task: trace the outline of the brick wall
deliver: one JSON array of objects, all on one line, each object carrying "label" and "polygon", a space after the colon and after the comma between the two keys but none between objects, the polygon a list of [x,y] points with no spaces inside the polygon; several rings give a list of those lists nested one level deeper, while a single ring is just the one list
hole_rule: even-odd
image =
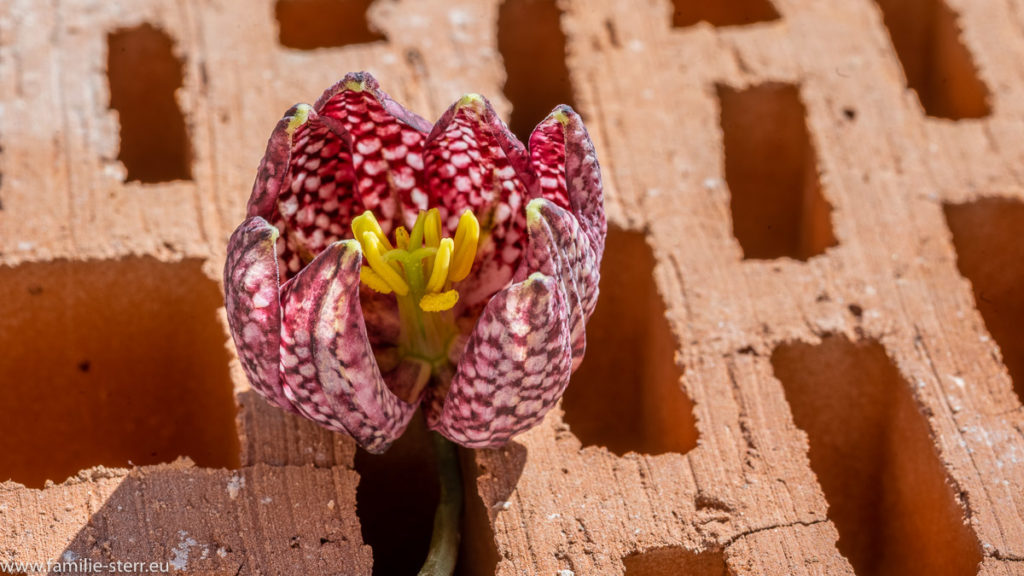
[{"label": "brick wall", "polygon": [[666,574],[1024,574],[1024,186],[1024,1],[860,0],[840,3],[805,0],[570,0],[138,0],[129,6],[97,0],[9,1],[0,4],[0,446],[0,524],[0,560],[158,561],[209,574],[403,574],[415,571],[429,538],[434,483],[422,438],[412,433],[381,459],[357,452],[352,442],[268,407],[247,387],[227,334],[218,284],[227,236],[242,218],[257,163],[273,123],[294,102],[310,102],[347,71],[370,70],[396,99],[432,119],[465,91],[485,93],[522,136],[557,103],[569,102],[585,117],[603,165],[610,227],[598,308],[588,331],[588,354],[558,411],[501,450],[462,453],[469,501],[460,573],[659,576]]}]

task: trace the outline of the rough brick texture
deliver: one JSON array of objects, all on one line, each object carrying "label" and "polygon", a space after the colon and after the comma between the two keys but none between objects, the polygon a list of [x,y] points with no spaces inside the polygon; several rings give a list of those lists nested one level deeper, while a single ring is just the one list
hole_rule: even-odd
[{"label": "rough brick texture", "polygon": [[369,70],[395,99],[432,120],[466,91],[484,93],[519,132],[565,99],[584,116],[602,162],[610,227],[598,305],[588,333],[587,354],[560,407],[504,449],[462,453],[469,505],[461,573],[513,575],[820,574],[1024,574],[1024,241],[1024,1],[598,0],[138,0],[130,8],[99,0],[0,2],[0,409],[0,511],[0,560],[171,561],[195,574],[411,574],[429,536],[433,482],[420,439],[411,435],[380,460],[357,452],[353,442],[268,406],[250,390],[230,343],[217,291],[227,237],[241,219],[260,155],[274,123],[293,103],[312,100],[347,71]]}]

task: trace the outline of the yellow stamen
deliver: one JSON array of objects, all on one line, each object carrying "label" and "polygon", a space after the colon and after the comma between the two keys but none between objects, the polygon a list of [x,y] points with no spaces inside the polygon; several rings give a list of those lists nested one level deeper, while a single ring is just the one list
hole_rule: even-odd
[{"label": "yellow stamen", "polygon": [[480,225],[471,210],[465,210],[460,217],[454,238],[445,238],[441,214],[437,208],[419,212],[411,231],[401,226],[395,227],[392,247],[374,215],[368,211],[352,220],[352,229],[355,239],[360,243],[365,261],[360,271],[360,281],[370,289],[385,294],[395,293],[400,325],[394,357],[380,357],[380,366],[398,367],[400,362],[419,362],[421,366],[416,375],[415,398],[429,381],[448,365],[453,342],[460,336],[454,317],[450,311],[460,300],[459,292],[452,288],[452,282],[463,280],[469,275],[480,241]]},{"label": "yellow stamen", "polygon": [[[399,298],[400,310],[404,297],[412,309],[428,312],[441,312],[451,309],[458,301],[459,295],[450,285],[467,277],[474,262],[480,236],[480,225],[472,211],[466,210],[461,216],[454,238],[444,238],[440,212],[437,208],[420,212],[411,232],[400,226],[395,229],[394,248],[389,243],[374,215],[368,211],[352,220],[353,234],[363,248],[366,264],[360,272],[361,282],[376,291],[387,294],[394,292]],[[426,320],[414,320],[420,324]]]},{"label": "yellow stamen", "polygon": [[410,237],[408,230],[403,226],[399,226],[395,231],[395,245],[397,249],[403,250],[407,250],[408,248]]},{"label": "yellow stamen", "polygon": [[409,291],[409,286],[405,279],[393,268],[385,261],[381,253],[381,242],[373,232],[367,231],[362,234],[362,243],[367,261],[374,272],[400,296],[405,296]]},{"label": "yellow stamen", "polygon": [[453,289],[445,292],[427,294],[420,300],[419,305],[421,309],[427,312],[439,312],[451,309],[457,302],[459,298],[459,293]]},{"label": "yellow stamen", "polygon": [[433,264],[433,268],[426,286],[427,292],[439,292],[443,289],[448,276],[452,252],[455,244],[451,238],[443,238],[440,242]]},{"label": "yellow stamen", "polygon": [[472,211],[466,210],[460,218],[454,240],[454,251],[448,277],[451,282],[459,282],[468,276],[475,258],[480,235],[480,226]]},{"label": "yellow stamen", "polygon": [[360,278],[362,282],[375,291],[384,294],[389,294],[393,292],[391,286],[382,278],[370,268],[364,267],[360,269]]},{"label": "yellow stamen", "polygon": [[[371,211],[367,210],[362,214],[353,219],[351,224],[354,235],[354,237],[362,243],[365,233],[370,232],[378,239],[379,243],[385,247],[385,251],[393,249],[387,237],[384,233],[377,220]],[[366,248],[365,243],[362,248]]]},{"label": "yellow stamen", "polygon": [[427,246],[438,248],[441,237],[441,223],[440,212],[436,207],[426,212],[425,216],[420,215],[425,219],[424,228],[424,236]]},{"label": "yellow stamen", "polygon": [[418,216],[414,224],[407,250],[413,251],[421,247],[423,243],[425,220],[424,216],[425,212],[421,211]]}]

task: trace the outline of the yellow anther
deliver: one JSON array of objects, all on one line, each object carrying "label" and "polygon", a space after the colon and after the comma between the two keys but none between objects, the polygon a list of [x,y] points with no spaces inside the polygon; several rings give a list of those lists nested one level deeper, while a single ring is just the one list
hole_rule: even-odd
[{"label": "yellow anther", "polygon": [[403,250],[407,250],[408,248],[410,238],[408,230],[403,226],[399,226],[395,231],[395,244],[397,249]]},{"label": "yellow anther", "polygon": [[460,218],[454,240],[454,250],[448,277],[451,282],[459,282],[467,277],[472,267],[477,251],[480,234],[480,228],[479,223],[471,210],[466,210]]},{"label": "yellow anther", "polygon": [[366,232],[370,232],[378,239],[379,243],[385,247],[385,250],[391,250],[392,246],[372,212],[368,210],[362,214],[354,218],[351,225],[353,231],[354,237],[362,243],[365,250],[367,245],[363,241]]},{"label": "yellow anther", "polygon": [[370,268],[364,267],[360,269],[360,278],[362,282],[375,291],[384,294],[389,294],[393,292],[392,287]]},{"label": "yellow anther", "polygon": [[441,240],[434,259],[433,266],[426,288],[428,293],[440,292],[443,288],[448,277],[452,253],[454,248],[454,241],[450,238],[445,238]]},{"label": "yellow anther", "polygon": [[453,289],[445,292],[428,294],[421,299],[419,303],[420,308],[427,312],[439,312],[451,309],[457,302],[459,298],[459,293]]},{"label": "yellow anther", "polygon": [[[360,271],[360,281],[371,289],[384,294],[395,293],[401,303],[402,297],[413,297],[414,309],[432,313],[450,310],[459,300],[459,293],[451,287],[451,282],[461,281],[468,276],[474,262],[480,239],[480,224],[470,209],[461,214],[454,238],[444,238],[440,211],[435,208],[420,212],[411,231],[401,226],[395,227],[393,248],[372,212],[367,211],[352,220],[352,229],[356,240],[360,243],[366,263]],[[422,322],[411,318],[406,321]]]},{"label": "yellow anther", "polygon": [[362,234],[362,243],[366,259],[372,269],[381,280],[388,284],[395,293],[401,296],[405,296],[409,291],[409,286],[405,279],[393,268],[385,261],[381,252],[381,243],[378,237],[371,231],[367,231]]},{"label": "yellow anther", "polygon": [[436,207],[426,212],[423,217],[425,221],[424,226],[424,237],[426,245],[432,247],[438,247],[441,239],[441,219],[439,210]]}]

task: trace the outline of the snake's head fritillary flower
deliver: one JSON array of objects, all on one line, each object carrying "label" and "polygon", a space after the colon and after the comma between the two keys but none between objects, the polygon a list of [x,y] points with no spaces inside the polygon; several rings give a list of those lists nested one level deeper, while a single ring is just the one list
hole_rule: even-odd
[{"label": "snake's head fritillary flower", "polygon": [[453,104],[434,126],[390,99],[369,74],[355,72],[327,90],[314,106],[299,104],[288,111],[272,133],[248,205],[248,217],[230,238],[225,272],[226,310],[241,363],[252,385],[273,404],[352,437],[369,452],[382,453],[404,430],[420,405],[429,427],[467,447],[493,447],[537,424],[562,395],[585,350],[585,325],[595,306],[606,231],[599,166],[591,142],[578,115],[566,106],[557,107],[533,132],[526,148],[507,128],[483,97],[469,94]]}]

